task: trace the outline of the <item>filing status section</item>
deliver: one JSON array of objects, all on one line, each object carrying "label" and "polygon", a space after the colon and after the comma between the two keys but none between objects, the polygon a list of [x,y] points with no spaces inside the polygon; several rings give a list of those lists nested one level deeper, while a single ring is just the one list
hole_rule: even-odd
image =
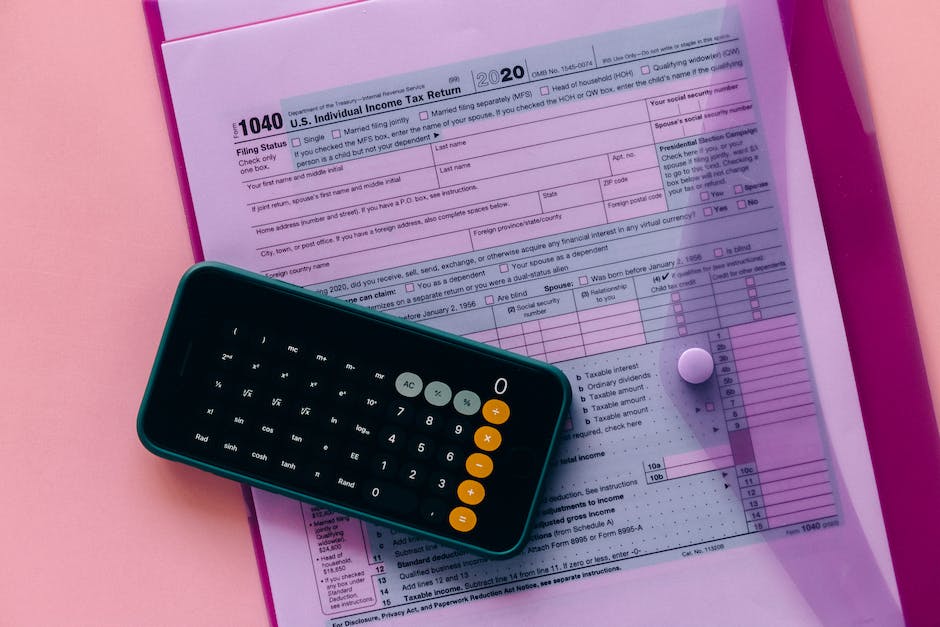
[{"label": "filing status section", "polygon": [[[732,196],[755,205],[745,194],[761,191],[746,180],[757,149],[751,149],[755,114],[740,42],[733,34],[680,38],[676,44],[660,45],[653,34],[635,36],[632,28],[630,37],[612,33],[320,93],[283,100],[282,110],[233,122],[232,162],[241,180],[257,265],[270,275],[305,284],[378,270],[391,258],[406,264],[657,214],[701,204],[704,200],[723,201],[709,215],[736,208],[725,203]],[[697,146],[708,143],[715,149],[704,164]],[[683,154],[683,137],[698,159]],[[743,180],[737,188],[725,184],[732,178]],[[649,38],[649,49],[635,47]]]}]

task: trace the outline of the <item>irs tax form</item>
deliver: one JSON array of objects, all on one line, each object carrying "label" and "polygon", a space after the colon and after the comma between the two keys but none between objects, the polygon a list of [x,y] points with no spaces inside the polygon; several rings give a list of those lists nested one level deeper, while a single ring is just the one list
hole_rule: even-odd
[{"label": "irs tax form", "polygon": [[[253,494],[278,624],[353,625],[397,618],[409,624],[540,621],[550,623],[628,618],[639,623],[901,623],[900,611],[776,9],[774,2],[681,2],[664,9],[597,0],[573,12],[535,2],[452,4],[376,0],[169,41],[163,51],[200,241],[204,255],[554,364],[569,376],[575,397],[529,544],[518,558],[496,563],[257,490]],[[693,387],[676,374],[678,355],[696,346],[713,355],[716,375]]]}]

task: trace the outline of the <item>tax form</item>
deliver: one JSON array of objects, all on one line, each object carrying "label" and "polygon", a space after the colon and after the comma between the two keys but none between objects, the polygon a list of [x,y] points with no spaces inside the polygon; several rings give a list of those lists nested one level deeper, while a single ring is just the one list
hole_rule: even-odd
[{"label": "tax form", "polygon": [[[572,14],[531,2],[458,4],[378,0],[167,42],[163,51],[201,247],[206,256],[555,364],[570,377],[575,396],[530,541],[520,557],[496,563],[257,490],[253,494],[278,624],[351,625],[398,619],[406,624],[535,620],[549,623],[621,619],[644,623],[901,623],[901,615],[784,48],[774,2],[681,2],[664,9],[597,1]],[[675,370],[681,352],[704,347],[715,357],[716,376],[698,387],[684,383]]]}]

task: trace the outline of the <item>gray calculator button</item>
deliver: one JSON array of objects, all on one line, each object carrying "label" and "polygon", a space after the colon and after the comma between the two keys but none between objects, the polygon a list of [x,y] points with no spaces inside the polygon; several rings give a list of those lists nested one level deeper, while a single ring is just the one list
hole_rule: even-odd
[{"label": "gray calculator button", "polygon": [[418,396],[421,392],[423,385],[421,378],[416,374],[409,372],[403,372],[396,378],[395,387],[399,394],[406,397],[411,398]]},{"label": "gray calculator button", "polygon": [[450,387],[445,383],[438,381],[431,381],[426,387],[424,391],[425,400],[432,405],[440,407],[449,403],[452,397],[452,393]]},{"label": "gray calculator button", "polygon": [[458,413],[469,416],[477,413],[481,406],[481,401],[479,396],[475,393],[468,390],[460,390],[454,397],[454,407]]}]

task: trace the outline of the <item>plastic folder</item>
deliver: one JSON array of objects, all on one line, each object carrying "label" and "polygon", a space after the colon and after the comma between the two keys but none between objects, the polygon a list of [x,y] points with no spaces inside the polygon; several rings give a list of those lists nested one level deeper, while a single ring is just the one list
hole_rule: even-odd
[{"label": "plastic folder", "polygon": [[[528,548],[514,560],[491,562],[259,491],[245,490],[272,625],[355,625],[384,620],[406,624],[630,623],[645,624],[935,624],[936,563],[940,562],[940,444],[846,2],[684,0],[666,5],[592,0],[578,4],[366,0],[351,3],[145,0],[145,8],[196,259],[223,261],[556,364],[569,376],[576,396]],[[713,355],[716,373],[705,383],[690,386],[675,373],[678,355],[697,346]]]}]

